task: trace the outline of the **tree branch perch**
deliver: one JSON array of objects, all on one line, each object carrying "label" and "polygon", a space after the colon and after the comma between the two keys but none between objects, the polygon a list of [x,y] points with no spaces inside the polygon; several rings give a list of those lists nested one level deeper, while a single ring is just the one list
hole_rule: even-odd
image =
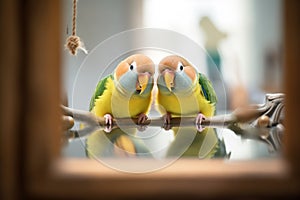
[{"label": "tree branch perch", "polygon": [[[261,105],[252,105],[247,107],[239,108],[230,114],[222,115],[215,116],[207,118],[202,121],[201,125],[207,127],[226,127],[231,129],[235,131],[243,131],[238,124],[249,124],[253,127],[271,127],[278,124],[282,122],[281,113],[284,106],[284,94],[278,93],[273,94],[267,94],[265,104]],[[93,113],[86,111],[74,109],[67,107],[62,105],[63,120],[63,124],[64,130],[69,130],[74,124],[74,120],[79,121],[83,123],[91,128],[97,128],[106,126],[104,117],[96,117]],[[196,126],[195,121],[196,121],[194,117],[172,117],[170,127]],[[112,128],[125,127],[133,127],[138,126],[137,118],[114,118]],[[149,119],[139,125],[146,126],[164,127],[164,121],[162,117]]]}]

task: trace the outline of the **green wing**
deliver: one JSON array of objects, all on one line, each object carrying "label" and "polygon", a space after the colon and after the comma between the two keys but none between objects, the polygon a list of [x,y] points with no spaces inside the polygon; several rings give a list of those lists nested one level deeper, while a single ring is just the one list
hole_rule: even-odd
[{"label": "green wing", "polygon": [[96,99],[103,94],[103,93],[106,89],[106,84],[108,80],[109,79],[113,79],[113,75],[109,75],[107,76],[101,80],[99,81],[97,85],[94,93],[90,101],[89,111],[91,111],[93,109],[95,102]]},{"label": "green wing", "polygon": [[204,95],[206,99],[212,103],[217,103],[217,97],[214,89],[211,82],[210,81],[206,76],[200,73],[199,74],[199,84],[200,84]]}]

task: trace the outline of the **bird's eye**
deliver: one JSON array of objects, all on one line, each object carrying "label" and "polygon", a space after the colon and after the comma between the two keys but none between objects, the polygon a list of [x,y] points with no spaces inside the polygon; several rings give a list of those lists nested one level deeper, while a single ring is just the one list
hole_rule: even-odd
[{"label": "bird's eye", "polygon": [[134,61],[130,64],[130,68],[129,66],[130,70],[133,70],[136,66],[136,62]]},{"label": "bird's eye", "polygon": [[184,67],[182,63],[180,61],[178,64],[178,69],[181,71],[183,71]]}]

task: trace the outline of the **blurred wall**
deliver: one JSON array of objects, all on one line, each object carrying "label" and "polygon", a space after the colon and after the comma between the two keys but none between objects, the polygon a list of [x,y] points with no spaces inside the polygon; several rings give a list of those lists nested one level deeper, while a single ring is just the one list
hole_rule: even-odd
[{"label": "blurred wall", "polygon": [[[142,1],[136,0],[91,0],[78,0],[77,7],[77,34],[84,43],[87,50],[90,51],[97,45],[113,35],[126,30],[138,27],[141,27],[142,21]],[[73,85],[79,68],[86,56],[82,51],[78,52],[77,56],[71,56],[64,46],[62,46],[63,52],[62,50],[63,69],[62,78],[64,85],[64,92],[68,97],[69,106],[71,106],[73,102],[72,97]],[[63,6],[62,39],[64,40],[71,34],[72,28],[72,0],[63,0],[62,2]],[[83,98],[75,100],[78,102],[82,102],[78,108],[83,109],[87,109],[88,103],[84,97],[89,96],[90,98],[90,91],[86,90],[81,96],[75,98]],[[87,74],[85,74],[88,86],[89,76],[94,76],[96,69],[94,68],[90,68]],[[95,85],[93,85],[90,90],[94,90]],[[61,44],[65,44],[63,40]],[[102,65],[99,62],[99,67]]]},{"label": "blurred wall", "polygon": [[[229,88],[239,85],[243,85],[247,91],[248,95],[247,97],[249,102],[254,103],[263,101],[264,92],[278,92],[282,90],[282,58],[281,54],[282,40],[282,0],[266,0],[262,1],[256,0],[213,0],[209,1],[203,0],[166,0],[162,1],[158,0],[129,0],[125,1],[121,0],[113,0],[109,1],[101,0],[78,0],[77,28],[77,33],[83,41],[87,50],[91,51],[96,45],[115,34],[130,29],[144,27],[161,28],[175,31],[188,37],[204,47],[205,37],[199,25],[199,21],[203,16],[207,16],[211,19],[218,29],[227,34],[227,37],[220,42],[218,47],[222,57],[221,64],[221,71],[224,79]],[[65,90],[68,95],[69,104],[73,104],[71,95],[76,74],[86,55],[80,51],[76,57],[70,55],[68,51],[64,49],[63,54],[63,81],[65,86]],[[63,8],[62,38],[65,39],[71,34],[72,24],[72,0],[62,0]],[[96,73],[95,69],[91,68],[86,75],[88,85],[88,78]],[[78,102],[82,102],[82,106],[77,107],[84,109],[88,102],[83,99],[78,99]],[[82,96],[90,96],[90,91],[86,91]]]},{"label": "blurred wall", "polygon": [[216,27],[221,31],[227,34],[226,38],[219,42],[218,46],[221,56],[221,71],[224,79],[229,89],[241,86],[244,88],[235,89],[239,93],[245,93],[241,100],[246,102],[235,103],[236,106],[242,104],[262,102],[264,99],[264,92],[280,92],[282,88],[282,65],[281,61],[282,32],[282,0],[265,0],[261,1],[257,0],[191,0],[187,1],[183,0],[144,0],[144,27],[163,28],[173,30],[185,35],[204,47],[206,40],[205,35],[199,25],[199,20],[205,16],[209,17]]},{"label": "blurred wall", "polygon": [[[282,63],[283,59],[282,55],[283,51],[282,46],[283,48],[283,2],[280,0],[266,0],[262,1],[256,0],[252,0],[252,14],[255,21],[251,24],[253,33],[251,40],[253,44],[249,47],[252,48],[253,56],[253,65],[262,73],[252,73],[252,79],[256,81],[263,89],[269,92],[275,92],[282,91],[283,87],[282,85],[283,83],[283,74]],[[252,69],[249,67],[249,71]]]},{"label": "blurred wall", "polygon": [[[142,22],[142,1],[136,0],[77,0],[77,34],[85,44],[86,49],[90,52],[100,43],[104,41],[113,35],[123,31],[141,26]],[[72,56],[66,48],[62,45],[62,65],[63,99],[67,98],[69,106],[78,109],[88,110],[89,100],[95,87],[95,82],[90,81],[89,77],[94,77],[97,72],[97,67],[106,67],[101,65],[101,63],[95,63],[95,65],[91,65],[88,70],[85,70],[83,76],[85,79],[85,83],[80,87],[80,93],[82,94],[73,96],[74,91],[78,91],[78,88],[74,88],[76,81],[76,76],[79,71],[82,64],[87,55],[80,51],[79,50],[77,56]],[[62,44],[64,44],[64,42],[71,33],[72,29],[72,22],[73,0],[63,0],[61,2],[63,7],[62,12],[63,21],[62,24]],[[85,151],[81,140],[76,140],[64,147],[62,154],[69,157],[85,157]]]}]

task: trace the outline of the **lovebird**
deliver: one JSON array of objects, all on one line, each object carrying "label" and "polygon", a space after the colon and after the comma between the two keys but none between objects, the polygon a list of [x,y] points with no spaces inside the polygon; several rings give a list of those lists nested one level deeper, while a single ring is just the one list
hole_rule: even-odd
[{"label": "lovebird", "polygon": [[116,68],[113,74],[107,76],[101,80],[100,80],[90,101],[89,111],[100,117],[104,117],[106,124],[105,131],[110,132],[112,128],[113,118],[122,118],[127,117],[138,118],[138,124],[141,124],[147,120],[147,114],[150,110],[152,99],[152,90],[154,82],[153,76],[155,72],[155,66],[152,60],[148,57],[142,54],[134,54],[121,61]]},{"label": "lovebird", "polygon": [[187,116],[191,117],[195,116],[196,129],[201,132],[203,128],[200,123],[207,117],[213,116],[215,113],[215,108],[217,101],[217,97],[214,89],[208,78],[203,73],[198,73],[195,67],[185,59],[177,55],[170,55],[161,60],[158,67],[159,73],[157,80],[157,84],[158,90],[156,99],[157,106],[160,113],[164,114],[164,123],[166,129],[170,129],[170,123],[171,117],[180,117]]}]

